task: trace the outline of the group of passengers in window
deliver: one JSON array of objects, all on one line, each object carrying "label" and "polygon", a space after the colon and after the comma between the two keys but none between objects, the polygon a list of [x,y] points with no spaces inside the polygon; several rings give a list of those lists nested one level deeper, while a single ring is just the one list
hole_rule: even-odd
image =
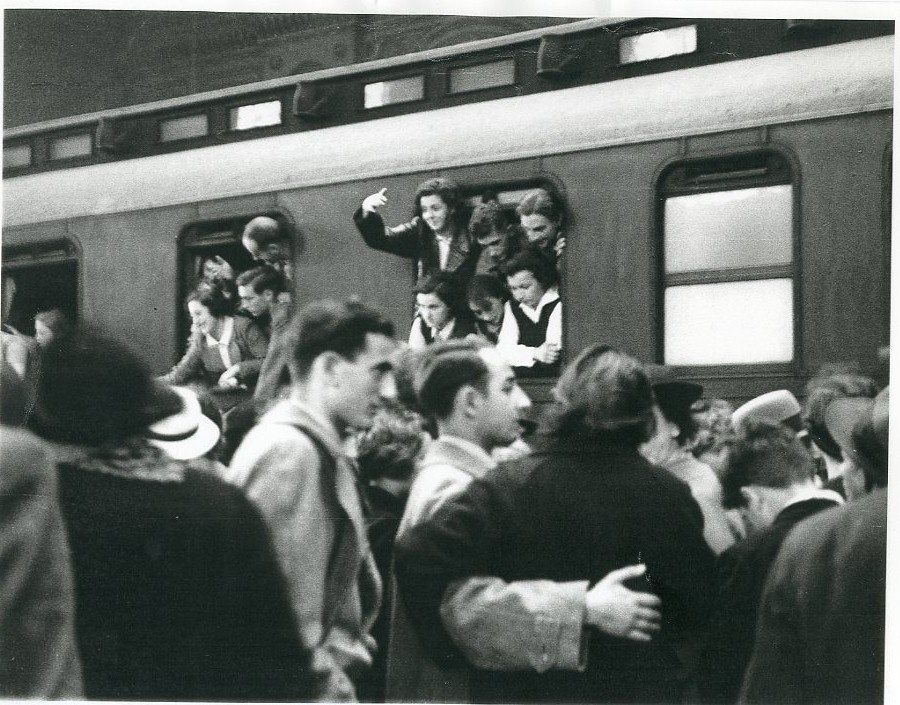
[{"label": "group of passengers in window", "polygon": [[420,348],[439,340],[481,336],[494,343],[519,376],[536,377],[558,375],[562,341],[562,306],[559,295],[559,263],[566,244],[563,229],[565,206],[559,197],[542,187],[528,192],[515,208],[519,223],[513,223],[509,213],[494,199],[469,209],[458,185],[448,179],[436,178],[421,183],[416,192],[413,220],[393,227],[386,226],[379,210],[387,203],[386,188],[365,198],[353,219],[365,242],[371,247],[416,261],[418,279],[414,289],[417,312],[408,338],[411,348]]}]

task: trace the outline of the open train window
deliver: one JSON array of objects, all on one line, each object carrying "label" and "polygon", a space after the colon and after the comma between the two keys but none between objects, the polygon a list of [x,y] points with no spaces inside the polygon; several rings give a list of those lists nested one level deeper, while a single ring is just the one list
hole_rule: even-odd
[{"label": "open train window", "polygon": [[249,221],[258,216],[267,216],[277,220],[282,230],[292,239],[295,255],[298,245],[294,227],[281,211],[266,211],[191,223],[183,229],[180,238],[179,264],[180,276],[178,316],[179,339],[186,345],[190,328],[190,319],[181,301],[205,278],[212,278],[218,258],[229,265],[235,276],[258,265],[244,247],[241,239],[244,228]]},{"label": "open train window", "polygon": [[70,240],[63,239],[31,245],[4,247],[2,272],[4,300],[3,305],[4,316],[3,323],[11,326],[20,332],[30,336],[34,336],[34,317],[37,312],[58,309],[71,322],[76,322],[78,314],[78,256],[76,247]]},{"label": "open train window", "polygon": [[662,360],[669,365],[700,366],[789,364],[796,358],[796,196],[790,165],[784,156],[774,151],[758,151],[721,158],[680,161],[667,167],[660,177],[658,192],[661,229],[661,262]]}]

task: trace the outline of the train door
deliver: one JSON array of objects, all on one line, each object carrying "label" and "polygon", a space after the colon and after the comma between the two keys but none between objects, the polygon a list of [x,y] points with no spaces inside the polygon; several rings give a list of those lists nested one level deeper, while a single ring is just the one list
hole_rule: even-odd
[{"label": "train door", "polygon": [[34,336],[34,318],[37,313],[55,309],[59,310],[67,320],[73,323],[77,322],[79,311],[79,266],[77,250],[73,242],[67,239],[29,245],[4,247],[2,268],[3,290],[3,323],[28,336]]},{"label": "train door", "polygon": [[[256,266],[256,262],[242,245],[241,236],[245,225],[252,219],[260,215],[274,218],[294,242],[294,228],[282,212],[273,211],[252,213],[226,218],[191,223],[183,230],[179,239],[179,301],[183,301],[187,294],[195,288],[208,272],[208,268],[220,258],[229,265],[235,276]],[[185,306],[179,305],[178,331],[182,352],[187,344],[190,328],[190,321]]]}]

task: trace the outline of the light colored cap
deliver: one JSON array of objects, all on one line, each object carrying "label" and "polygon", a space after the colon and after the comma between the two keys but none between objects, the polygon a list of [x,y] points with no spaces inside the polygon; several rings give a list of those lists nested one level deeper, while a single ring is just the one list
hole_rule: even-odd
[{"label": "light colored cap", "polygon": [[203,414],[196,393],[184,387],[171,387],[182,398],[183,404],[182,410],[151,425],[148,429],[148,437],[151,444],[161,449],[172,458],[178,460],[191,460],[202,456],[214,447],[220,437],[220,430],[212,420]]},{"label": "light colored cap", "polygon": [[802,409],[795,396],[789,390],[777,390],[762,395],[750,400],[735,410],[732,416],[732,424],[736,430],[748,421],[764,421],[786,424],[795,430],[793,420],[798,419]]}]

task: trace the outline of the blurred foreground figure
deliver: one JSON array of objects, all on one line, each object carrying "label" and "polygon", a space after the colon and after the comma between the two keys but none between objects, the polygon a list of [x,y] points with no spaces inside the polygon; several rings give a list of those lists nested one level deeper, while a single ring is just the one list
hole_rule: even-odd
[{"label": "blurred foreground figure", "polygon": [[153,381],[145,364],[117,341],[91,331],[78,331],[46,348],[33,424],[51,446],[57,465],[62,511],[68,533],[74,571],[77,637],[82,657],[85,696],[90,699],[139,700],[307,700],[308,654],[300,647],[285,588],[262,518],[241,492],[188,462],[176,460],[154,442],[178,442],[185,429],[161,421],[184,412],[181,395]]},{"label": "blurred foreground figure", "polygon": [[[45,447],[29,432],[9,427],[4,417],[0,447],[0,598],[0,698],[76,699],[82,697],[81,671],[74,630],[74,602],[68,544],[58,502],[55,470]],[[2,392],[4,407],[8,408],[10,397],[23,394],[14,372],[4,370]]]}]

